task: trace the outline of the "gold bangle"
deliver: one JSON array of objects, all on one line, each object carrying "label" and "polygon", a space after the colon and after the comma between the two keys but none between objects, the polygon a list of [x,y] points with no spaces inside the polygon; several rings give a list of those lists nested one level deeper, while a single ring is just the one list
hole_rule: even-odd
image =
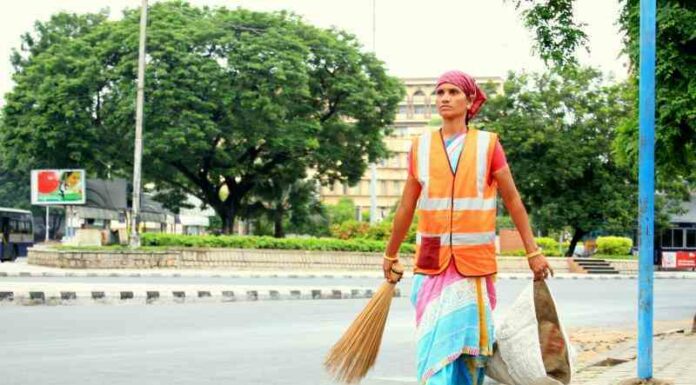
[{"label": "gold bangle", "polygon": [[534,258],[534,257],[542,255],[542,250],[543,249],[539,248],[533,252],[530,253],[526,255],[527,259]]},{"label": "gold bangle", "polygon": [[384,259],[390,261],[398,261],[398,254],[393,257],[390,257],[386,255],[386,252],[383,256]]}]

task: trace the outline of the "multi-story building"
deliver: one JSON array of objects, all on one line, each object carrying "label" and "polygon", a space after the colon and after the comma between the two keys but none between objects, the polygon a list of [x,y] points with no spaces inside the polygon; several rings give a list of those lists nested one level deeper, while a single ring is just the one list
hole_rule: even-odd
[{"label": "multi-story building", "polygon": [[[405,87],[406,95],[399,105],[391,136],[385,138],[386,147],[393,153],[391,157],[382,161],[377,164],[377,208],[378,219],[383,219],[397,203],[403,190],[407,176],[407,155],[410,149],[412,138],[437,125],[431,123],[438,115],[435,103],[435,90],[436,78],[403,78],[402,81]],[[370,194],[371,172],[368,166],[367,171],[355,186],[349,186],[337,183],[332,186],[322,187],[321,191],[322,201],[326,204],[335,204],[342,198],[350,198],[356,204],[356,218],[360,219],[363,212],[370,211]],[[476,77],[477,83],[482,84],[489,93],[502,93],[503,79],[499,77]]]}]

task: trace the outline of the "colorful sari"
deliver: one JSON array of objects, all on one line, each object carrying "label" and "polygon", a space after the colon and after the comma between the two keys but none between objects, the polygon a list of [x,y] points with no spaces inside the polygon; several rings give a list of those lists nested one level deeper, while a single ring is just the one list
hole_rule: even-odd
[{"label": "colorful sari", "polygon": [[[492,319],[492,312],[496,301],[494,283],[494,277],[463,277],[452,262],[445,271],[435,276],[418,274],[414,277],[411,295],[411,301],[416,311],[417,339],[417,372],[419,384],[438,385],[482,385],[484,377],[484,369],[487,358],[492,354],[495,337]],[[465,135],[459,135],[445,141],[451,165],[455,169],[462,149]]]}]

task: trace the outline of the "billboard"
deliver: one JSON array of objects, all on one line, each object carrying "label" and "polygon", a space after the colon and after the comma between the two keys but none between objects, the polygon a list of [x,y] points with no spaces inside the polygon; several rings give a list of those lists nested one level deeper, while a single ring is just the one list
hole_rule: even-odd
[{"label": "billboard", "polygon": [[31,175],[31,196],[32,204],[37,205],[73,205],[84,204],[86,200],[85,187],[85,170],[81,169],[46,169],[42,170],[32,170]]},{"label": "billboard", "polygon": [[684,268],[696,268],[696,251],[678,251],[674,252],[662,252],[662,267],[669,268],[675,268],[679,269]]}]

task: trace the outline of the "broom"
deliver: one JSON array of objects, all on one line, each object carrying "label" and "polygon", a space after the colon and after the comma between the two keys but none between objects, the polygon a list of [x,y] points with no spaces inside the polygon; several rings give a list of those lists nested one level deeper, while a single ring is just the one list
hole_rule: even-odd
[{"label": "broom", "polygon": [[[346,383],[355,383],[360,381],[367,373],[374,364],[379,350],[386,321],[394,293],[396,284],[387,281],[382,284],[366,306],[335,345],[330,350],[325,360],[324,365],[327,371],[338,381]],[[402,278],[404,267],[398,262],[391,267],[391,279],[397,282]]]}]

